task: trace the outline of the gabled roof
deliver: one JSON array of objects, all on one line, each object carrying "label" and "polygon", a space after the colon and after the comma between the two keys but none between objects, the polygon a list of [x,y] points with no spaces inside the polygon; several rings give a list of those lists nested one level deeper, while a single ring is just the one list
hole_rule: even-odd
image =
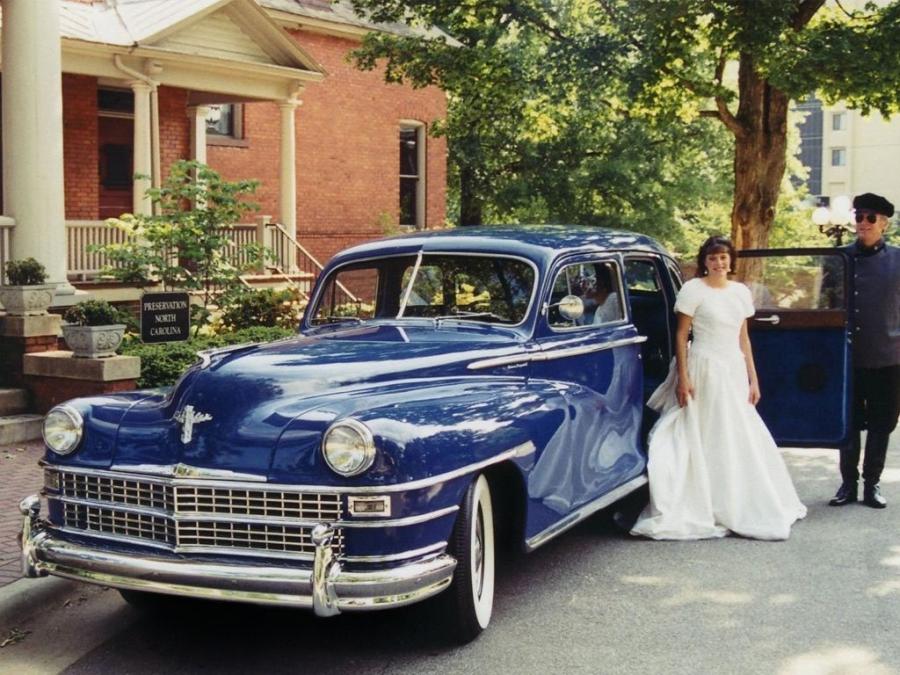
[{"label": "gabled roof", "polygon": [[307,23],[312,26],[332,25],[342,27],[349,33],[361,35],[371,31],[385,32],[403,36],[430,39],[441,37],[445,39],[451,44],[459,43],[439,29],[419,27],[411,24],[397,23],[376,23],[355,12],[349,0],[264,0],[258,0],[260,4],[274,12],[277,19],[283,22],[295,17],[298,23]]},{"label": "gabled roof", "polygon": [[266,14],[255,0],[123,0],[87,3],[65,0],[61,5],[61,34],[63,38],[114,46],[150,48],[168,52],[287,67],[322,74],[323,68]]}]

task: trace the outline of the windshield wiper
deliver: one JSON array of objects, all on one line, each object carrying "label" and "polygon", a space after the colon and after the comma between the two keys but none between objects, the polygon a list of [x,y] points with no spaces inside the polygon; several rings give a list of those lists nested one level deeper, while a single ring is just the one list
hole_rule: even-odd
[{"label": "windshield wiper", "polygon": [[489,311],[474,311],[458,310],[451,314],[434,317],[435,322],[442,320],[454,319],[461,320],[476,320],[482,318],[490,318],[502,322],[511,322],[508,318],[499,315]]},{"label": "windshield wiper", "polygon": [[324,316],[324,322],[328,324],[347,322],[354,322],[358,324],[364,323],[364,320],[362,318],[353,316]]}]

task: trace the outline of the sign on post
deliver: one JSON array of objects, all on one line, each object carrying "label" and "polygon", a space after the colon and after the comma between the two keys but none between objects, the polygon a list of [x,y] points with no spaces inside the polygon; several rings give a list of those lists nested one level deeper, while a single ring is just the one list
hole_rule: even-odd
[{"label": "sign on post", "polygon": [[186,340],[189,338],[190,320],[190,305],[188,293],[184,292],[173,292],[169,293],[145,293],[141,299],[141,338],[144,343],[151,343]]}]

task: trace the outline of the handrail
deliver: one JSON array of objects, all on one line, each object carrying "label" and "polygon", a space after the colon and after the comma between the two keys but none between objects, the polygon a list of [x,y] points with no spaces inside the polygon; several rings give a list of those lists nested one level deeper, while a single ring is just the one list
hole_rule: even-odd
[{"label": "handrail", "polygon": [[[295,248],[317,267],[319,272],[323,271],[323,265],[285,229],[280,223],[267,223],[267,226],[273,228],[279,232],[282,238],[293,244]],[[349,298],[351,302],[359,303],[360,301],[342,282],[336,281],[337,287]]]}]

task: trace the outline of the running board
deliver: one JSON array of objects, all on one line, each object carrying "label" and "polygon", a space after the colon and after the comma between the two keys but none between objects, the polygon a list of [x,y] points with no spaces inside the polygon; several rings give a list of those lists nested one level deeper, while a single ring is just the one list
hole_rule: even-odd
[{"label": "running board", "polygon": [[593,501],[582,506],[562,520],[558,522],[536,535],[526,540],[525,545],[526,551],[530,552],[567,530],[591,515],[624,497],[647,483],[648,479],[646,475],[640,475]]}]

